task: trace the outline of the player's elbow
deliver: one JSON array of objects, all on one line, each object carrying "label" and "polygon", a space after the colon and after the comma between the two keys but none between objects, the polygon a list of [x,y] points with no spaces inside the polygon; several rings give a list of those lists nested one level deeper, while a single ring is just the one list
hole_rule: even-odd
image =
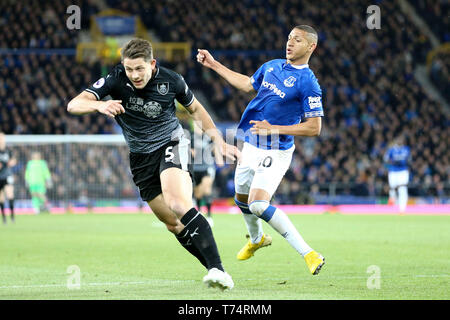
[{"label": "player's elbow", "polygon": [[310,131],[306,134],[302,134],[305,136],[311,137],[315,137],[320,135],[320,130],[308,130]]},{"label": "player's elbow", "polygon": [[77,115],[81,114],[83,113],[81,109],[83,104],[81,102],[77,97],[74,97],[67,105],[67,111],[72,114]]},{"label": "player's elbow", "polygon": [[253,92],[254,90],[253,86],[249,85],[251,86],[245,86],[241,88],[241,90],[248,94]]},{"label": "player's elbow", "polygon": [[75,98],[73,99],[68,103],[67,107],[67,111],[70,113],[75,113],[76,107],[76,103]]},{"label": "player's elbow", "polygon": [[251,82],[251,81],[250,77],[247,77],[240,89],[240,90],[245,92],[246,93],[251,93],[255,91],[255,90]]},{"label": "player's elbow", "polygon": [[319,136],[321,132],[321,127],[319,126],[314,128],[313,128],[311,136]]},{"label": "player's elbow", "polygon": [[315,118],[310,120],[309,119],[311,126],[310,124],[309,131],[309,136],[315,137],[313,136],[319,136],[321,131],[321,119],[319,118]]}]

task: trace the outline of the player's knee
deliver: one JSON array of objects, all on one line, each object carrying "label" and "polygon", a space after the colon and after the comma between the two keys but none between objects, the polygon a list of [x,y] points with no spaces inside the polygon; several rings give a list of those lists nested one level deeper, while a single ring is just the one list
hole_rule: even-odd
[{"label": "player's knee", "polygon": [[259,217],[260,216],[264,213],[264,212],[269,206],[269,202],[267,201],[259,200],[255,200],[249,204],[249,209],[251,213]]}]

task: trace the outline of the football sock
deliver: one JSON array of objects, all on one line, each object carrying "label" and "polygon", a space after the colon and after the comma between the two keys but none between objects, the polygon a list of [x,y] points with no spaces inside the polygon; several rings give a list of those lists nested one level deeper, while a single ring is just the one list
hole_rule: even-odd
[{"label": "football sock", "polygon": [[397,205],[397,193],[395,188],[390,188],[389,191],[389,198],[393,200],[395,205],[396,203]]},{"label": "football sock", "polygon": [[45,211],[45,200],[42,196],[40,199],[39,197],[39,207],[41,211]]},{"label": "football sock", "polygon": [[281,235],[285,238],[292,247],[303,256],[313,250],[304,240],[290,220],[286,214],[282,210],[271,205],[267,201],[267,206],[260,218],[264,220]]},{"label": "football sock", "polygon": [[211,217],[211,210],[212,200],[212,196],[210,195],[204,196],[204,201],[207,208],[207,213],[208,217]]},{"label": "football sock", "polygon": [[398,188],[398,192],[399,196],[398,199],[399,209],[401,213],[404,213],[406,209],[408,198],[408,191],[406,186],[401,186]]},{"label": "football sock", "polygon": [[208,270],[214,268],[224,271],[219,254],[218,250],[210,225],[204,216],[194,208],[192,208],[181,218],[181,222],[185,227],[180,233],[180,237],[187,237],[186,244],[190,242],[194,248],[195,247],[202,259],[198,258],[202,263],[203,259]]},{"label": "football sock", "polygon": [[259,243],[261,240],[264,233],[263,232],[262,224],[260,218],[250,212],[248,205],[248,204],[238,201],[236,198],[234,199],[236,204],[240,209],[243,214],[243,217],[247,227],[248,233],[249,231],[250,241],[254,244]]},{"label": "football sock", "polygon": [[14,199],[10,199],[9,201],[10,211],[10,217],[13,222],[14,220]]},{"label": "football sock", "polygon": [[177,235],[176,234],[176,238],[185,249],[200,261],[202,265],[206,268],[207,268],[207,264],[201,253],[197,248],[197,247],[193,246],[192,242],[190,238],[189,230],[183,229],[184,230]]},{"label": "football sock", "polygon": [[37,197],[32,197],[32,206],[33,208],[36,213],[40,211],[40,199]]}]

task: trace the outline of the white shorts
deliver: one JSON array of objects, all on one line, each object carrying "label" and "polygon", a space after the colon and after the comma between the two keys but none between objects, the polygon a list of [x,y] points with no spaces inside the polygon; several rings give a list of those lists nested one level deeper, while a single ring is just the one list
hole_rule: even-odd
[{"label": "white shorts", "polygon": [[388,172],[388,180],[390,188],[396,188],[403,185],[407,185],[409,181],[409,171],[407,170],[403,170],[401,171],[392,171]]},{"label": "white shorts", "polygon": [[262,189],[269,193],[271,197],[278,187],[287,170],[289,169],[295,147],[294,144],[289,150],[267,150],[258,148],[248,143],[245,143],[241,152],[241,158],[237,165],[234,178],[235,186],[235,192],[239,194],[249,194],[250,189]]}]

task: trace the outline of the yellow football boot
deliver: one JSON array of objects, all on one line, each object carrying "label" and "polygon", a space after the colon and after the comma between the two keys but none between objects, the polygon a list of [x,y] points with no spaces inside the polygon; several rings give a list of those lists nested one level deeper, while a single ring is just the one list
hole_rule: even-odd
[{"label": "yellow football boot", "polygon": [[237,257],[238,260],[246,260],[250,258],[254,255],[255,251],[259,249],[260,248],[271,245],[272,241],[272,239],[270,235],[264,234],[261,239],[259,243],[255,244],[252,243],[250,239],[248,241],[246,245],[238,252]]},{"label": "yellow football boot", "polygon": [[304,258],[308,268],[312,274],[313,275],[317,275],[325,263],[325,258],[320,254],[313,250],[304,256]]}]

